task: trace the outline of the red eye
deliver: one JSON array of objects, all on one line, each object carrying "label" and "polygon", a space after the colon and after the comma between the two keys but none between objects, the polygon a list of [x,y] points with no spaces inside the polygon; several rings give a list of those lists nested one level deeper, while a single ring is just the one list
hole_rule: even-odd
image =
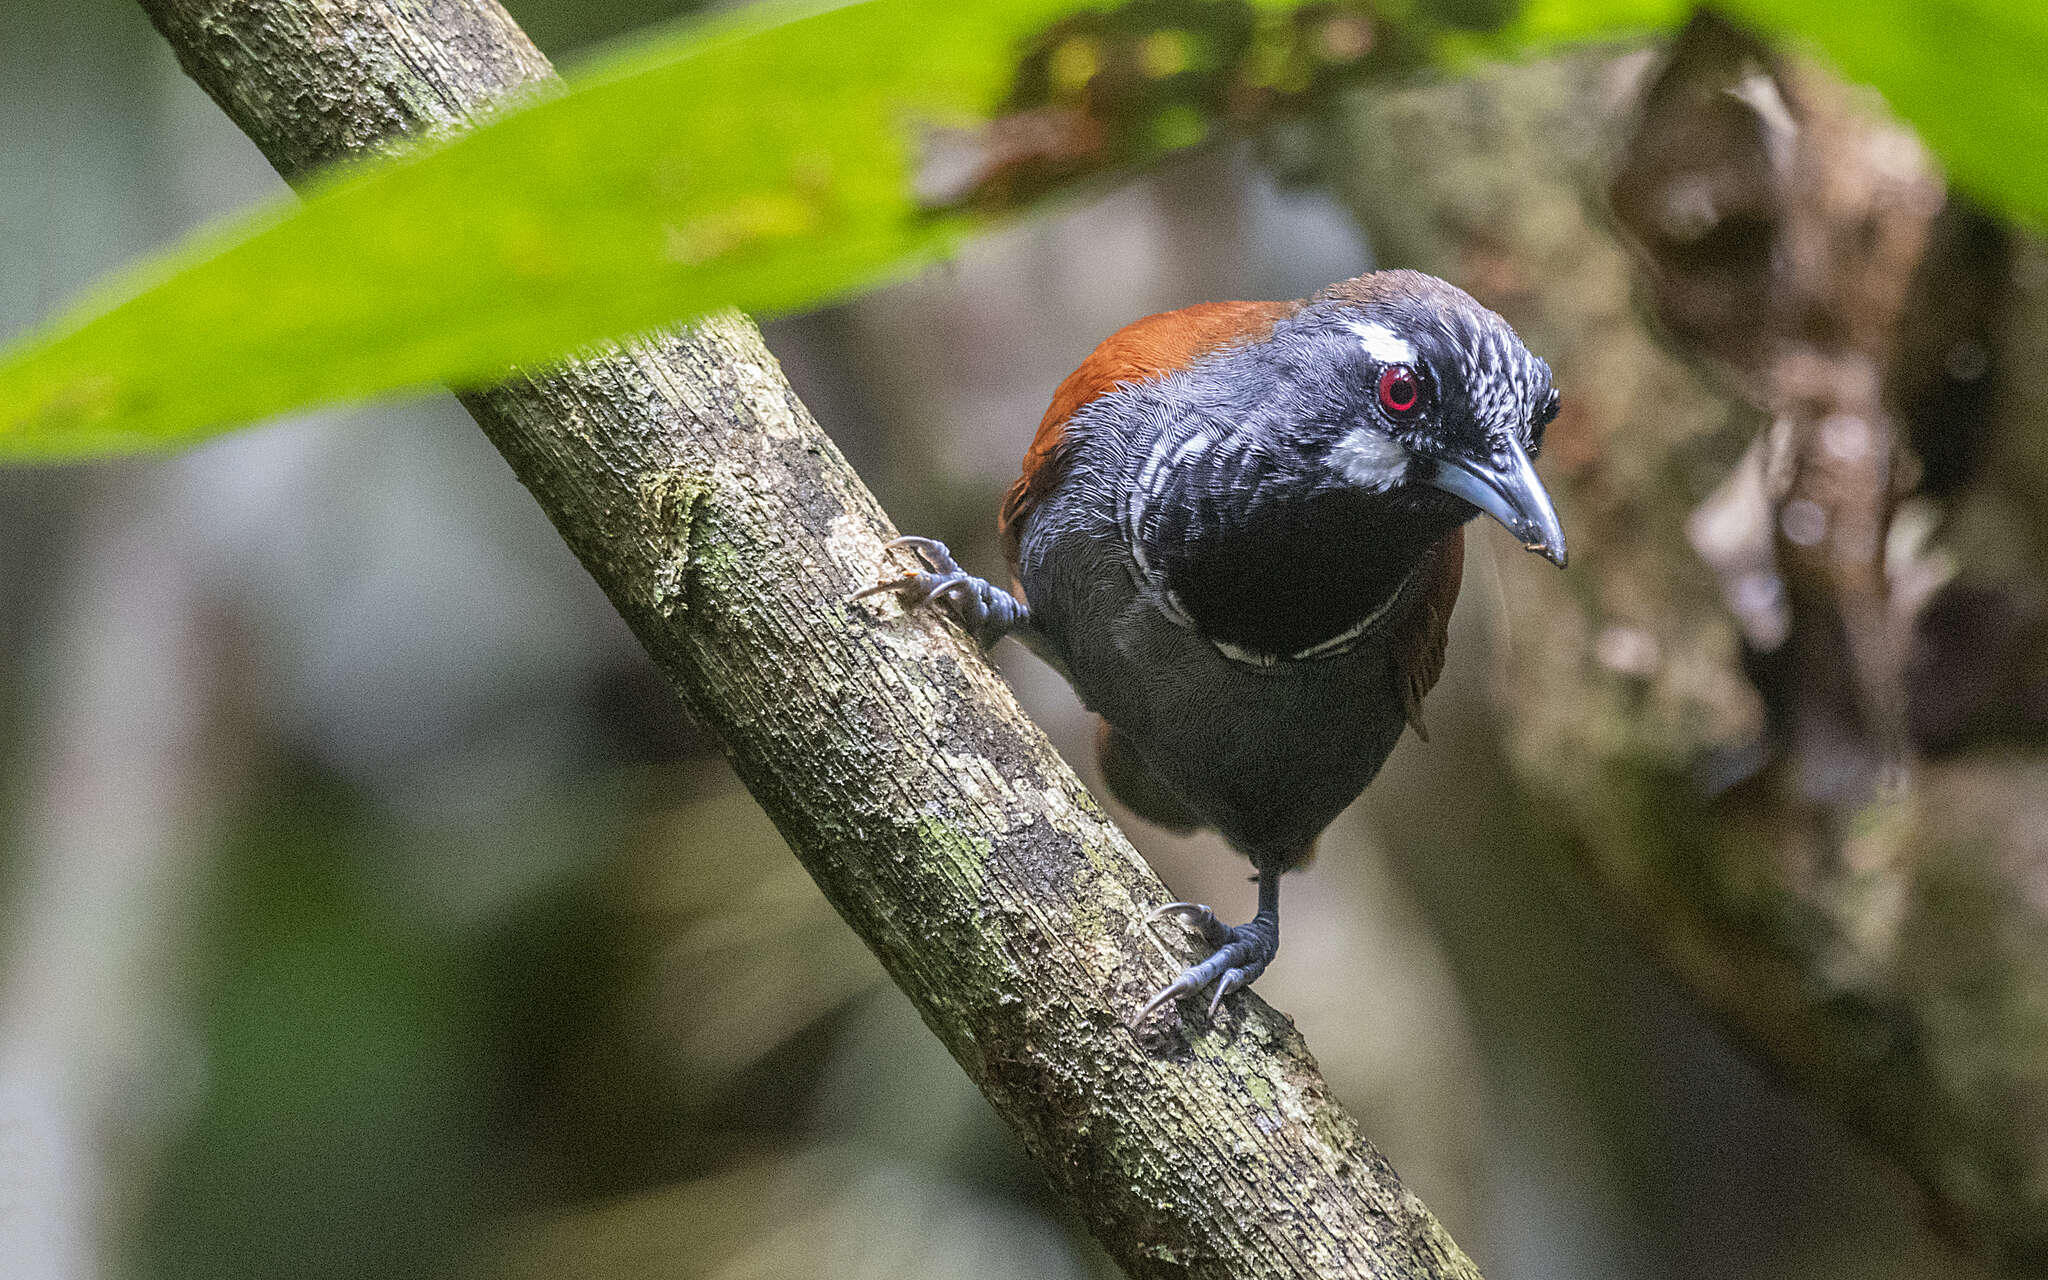
[{"label": "red eye", "polygon": [[1391,415],[1405,416],[1414,412],[1420,405],[1422,397],[1421,382],[1414,369],[1404,363],[1387,366],[1380,376],[1376,387],[1380,406]]}]

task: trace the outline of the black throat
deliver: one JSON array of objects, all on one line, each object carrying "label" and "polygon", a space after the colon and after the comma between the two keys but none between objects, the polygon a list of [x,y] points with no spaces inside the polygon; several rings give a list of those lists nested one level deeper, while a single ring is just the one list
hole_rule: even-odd
[{"label": "black throat", "polygon": [[1350,632],[1391,602],[1428,548],[1458,523],[1456,517],[1398,510],[1389,497],[1350,488],[1214,485],[1187,476],[1160,505],[1171,514],[1143,530],[1146,560],[1202,635],[1257,654],[1282,657],[1302,653]]}]

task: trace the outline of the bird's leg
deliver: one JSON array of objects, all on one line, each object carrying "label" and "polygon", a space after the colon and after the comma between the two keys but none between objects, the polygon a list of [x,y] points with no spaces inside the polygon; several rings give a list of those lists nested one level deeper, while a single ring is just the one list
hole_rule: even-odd
[{"label": "bird's leg", "polygon": [[883,549],[910,548],[929,569],[886,580],[854,594],[851,601],[886,593],[896,593],[906,610],[928,605],[940,607],[953,616],[983,647],[991,647],[1003,636],[1029,623],[1026,605],[1008,592],[961,569],[944,544],[931,538],[908,536],[892,540]]},{"label": "bird's leg", "polygon": [[1207,906],[1183,902],[1172,903],[1153,911],[1146,923],[1176,915],[1194,924],[1213,951],[1207,959],[1191,967],[1148,1000],[1132,1020],[1134,1026],[1171,1001],[1215,985],[1208,1007],[1212,1019],[1225,995],[1251,984],[1262,973],[1277,953],[1279,938],[1278,904],[1280,871],[1277,865],[1260,869],[1257,913],[1249,923],[1235,927],[1224,925]]}]

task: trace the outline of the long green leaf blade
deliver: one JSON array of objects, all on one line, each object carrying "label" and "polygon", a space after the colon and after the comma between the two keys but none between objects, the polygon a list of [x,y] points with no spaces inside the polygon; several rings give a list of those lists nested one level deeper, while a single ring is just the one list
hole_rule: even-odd
[{"label": "long green leaf blade", "polygon": [[[301,207],[274,209],[206,236],[0,354],[0,458],[59,458],[178,442],[293,408],[439,383],[473,384],[586,343],[731,305],[766,313],[814,303],[940,254],[974,224],[967,212],[921,208],[913,188],[920,137],[935,127],[983,122],[1009,86],[1027,42],[1065,16],[1107,6],[1082,0],[872,0],[770,26],[767,8],[659,38],[574,78],[571,90],[439,148],[318,183]],[[1811,39],[1850,75],[1873,83],[1926,134],[1966,188],[2039,224],[2048,211],[2048,9],[2030,0],[1877,0],[1860,8],[1807,0],[1730,0],[1736,11],[1770,29]],[[1538,43],[1642,29],[1678,18],[1677,0],[1529,0],[1503,38]],[[1179,106],[1158,112],[1151,153],[1199,139],[1209,123]],[[1260,36],[1239,52],[1283,81],[1302,76],[1301,61]],[[1257,0],[1258,21],[1321,7]],[[1230,7],[1189,5],[1190,26]]]},{"label": "long green leaf blade", "polygon": [[1000,95],[1024,38],[1079,5],[1073,0],[872,0],[766,27],[757,15],[671,35],[578,77],[574,88],[426,153],[338,175],[309,192],[301,207],[274,209],[212,234],[148,269],[111,308],[83,307],[0,357],[0,456],[51,458],[161,445],[301,406],[441,382],[474,383],[584,343],[730,305],[771,312],[817,301],[942,250],[968,226],[965,216],[918,209],[912,181],[919,130],[982,120]]}]

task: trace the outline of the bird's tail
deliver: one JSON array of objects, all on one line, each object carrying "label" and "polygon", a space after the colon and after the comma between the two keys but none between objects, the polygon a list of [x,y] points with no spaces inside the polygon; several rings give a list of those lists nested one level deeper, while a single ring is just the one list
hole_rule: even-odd
[{"label": "bird's tail", "polygon": [[1096,742],[1099,767],[1110,792],[1125,806],[1150,823],[1178,834],[1188,834],[1204,824],[1126,739],[1105,721],[1099,719]]}]

